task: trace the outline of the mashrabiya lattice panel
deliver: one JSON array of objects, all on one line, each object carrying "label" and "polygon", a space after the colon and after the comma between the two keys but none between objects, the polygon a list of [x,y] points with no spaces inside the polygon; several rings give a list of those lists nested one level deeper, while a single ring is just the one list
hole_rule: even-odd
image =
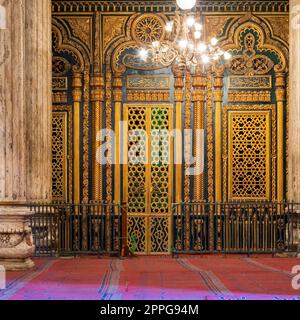
[{"label": "mashrabiya lattice panel", "polygon": [[66,193],[65,186],[65,160],[66,152],[65,148],[66,142],[66,113],[53,113],[52,128],[52,172],[53,170],[52,179],[52,193],[53,199],[57,201],[61,201],[65,200]]},{"label": "mashrabiya lattice panel", "polygon": [[169,210],[169,180],[170,146],[169,130],[170,128],[169,109],[167,108],[155,107],[151,109],[151,129],[152,133],[151,146],[151,185],[152,189],[151,196],[151,214],[167,214]]},{"label": "mashrabiya lattice panel", "polygon": [[151,243],[151,252],[154,253],[167,253],[169,250],[169,218],[163,217],[151,217],[150,220]]},{"label": "mashrabiya lattice panel", "polygon": [[270,129],[269,118],[269,112],[262,111],[262,112],[229,111],[229,152],[230,156],[229,163],[231,170],[229,170],[230,179],[229,188],[229,199],[269,199],[269,194],[268,177],[270,173],[269,167],[270,147],[270,140],[269,133]]},{"label": "mashrabiya lattice panel", "polygon": [[146,107],[128,107],[128,131],[136,141],[129,141],[128,146],[128,154],[129,158],[128,169],[128,205],[130,214],[137,214],[146,212],[146,166],[145,161],[147,158],[147,150],[146,145],[147,141],[146,136],[139,134],[143,131],[146,132]]}]

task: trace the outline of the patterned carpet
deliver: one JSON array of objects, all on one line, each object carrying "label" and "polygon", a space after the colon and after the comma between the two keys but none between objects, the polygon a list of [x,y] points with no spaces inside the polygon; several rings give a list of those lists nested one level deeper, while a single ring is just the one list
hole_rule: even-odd
[{"label": "patterned carpet", "polygon": [[181,256],[175,260],[170,257],[140,257],[122,260],[109,258],[36,259],[36,267],[31,271],[11,273],[7,273],[7,288],[0,291],[0,300],[140,300],[171,300],[175,299],[208,300],[293,300],[300,300],[300,290],[293,290],[291,283],[293,276],[291,272],[293,266],[300,265],[300,260],[295,258],[274,258],[267,256],[210,256]]}]

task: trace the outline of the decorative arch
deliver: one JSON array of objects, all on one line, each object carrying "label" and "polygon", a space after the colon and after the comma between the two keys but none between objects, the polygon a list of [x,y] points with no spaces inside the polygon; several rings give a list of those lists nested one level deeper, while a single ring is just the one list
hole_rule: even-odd
[{"label": "decorative arch", "polygon": [[57,54],[65,53],[72,56],[75,62],[73,69],[76,72],[82,72],[90,63],[90,58],[83,45],[79,43],[77,39],[74,39],[67,28],[59,21],[53,18],[52,23],[53,46],[54,52],[59,53]]},{"label": "decorative arch", "polygon": [[285,41],[275,36],[274,35],[270,25],[260,18],[252,14],[248,14],[231,22],[228,27],[224,35],[220,40],[220,45],[224,50],[232,52],[234,56],[242,54],[245,47],[242,42],[246,32],[252,33],[256,33],[257,37],[254,44],[253,48],[247,48],[250,49],[256,49],[264,55],[263,52],[268,53],[273,56],[274,70],[277,72],[286,72],[288,68],[288,59],[289,55],[288,48]]},{"label": "decorative arch", "polygon": [[[286,41],[275,36],[270,24],[263,19],[250,13],[229,22],[220,42],[222,49],[232,53],[232,58],[230,62],[226,63],[224,71],[221,75],[220,85],[223,86],[223,76],[225,77],[224,85],[227,89],[224,96],[220,97],[217,110],[219,122],[216,121],[216,140],[218,142],[216,155],[222,154],[222,159],[218,159],[222,165],[222,169],[216,170],[216,188],[224,201],[248,200],[255,199],[284,201],[284,186],[285,166],[283,161],[285,154],[284,134],[286,125],[285,116],[287,107],[286,98],[286,77],[289,67],[288,63],[289,53]],[[217,136],[222,136],[222,140],[217,140]],[[262,134],[258,142],[259,134]]]}]

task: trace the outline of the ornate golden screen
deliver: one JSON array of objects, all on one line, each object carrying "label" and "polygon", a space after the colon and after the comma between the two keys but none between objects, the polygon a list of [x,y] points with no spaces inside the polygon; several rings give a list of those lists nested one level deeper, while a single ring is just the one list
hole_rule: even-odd
[{"label": "ornate golden screen", "polygon": [[138,130],[142,130],[148,135],[139,135],[136,141],[128,142],[127,152],[130,159],[124,170],[124,194],[128,204],[128,223],[129,245],[135,251],[141,253],[166,253],[170,252],[170,246],[171,230],[170,225],[171,221],[172,185],[172,142],[169,135],[165,133],[169,130],[172,130],[173,110],[173,106],[161,104],[127,104],[125,107],[125,120],[128,124],[128,133]]},{"label": "ornate golden screen", "polygon": [[241,111],[229,112],[229,121],[228,125],[230,134],[229,137],[229,200],[249,199],[260,200],[270,199],[270,186],[269,182],[270,170],[270,116],[268,112],[262,111],[253,112]]},{"label": "ornate golden screen", "polygon": [[224,155],[224,194],[227,195],[229,201],[236,200],[270,200],[275,193],[276,183],[271,177],[275,175],[276,169],[274,159],[271,154],[276,152],[276,136],[275,138],[276,122],[275,107],[271,105],[267,106],[262,105],[245,108],[245,106],[225,106],[224,111],[224,137],[223,141]]},{"label": "ornate golden screen", "polygon": [[53,196],[53,200],[66,201],[67,197],[67,175],[66,177],[67,169],[67,114],[60,112],[53,113],[52,126],[52,166],[53,176],[52,180]]},{"label": "ornate golden screen", "polygon": [[68,202],[72,197],[72,163],[70,163],[69,159],[72,158],[72,146],[70,142],[70,139],[72,135],[72,115],[71,110],[67,107],[57,106],[53,107],[54,111],[52,115],[52,192],[53,200],[55,201]]}]

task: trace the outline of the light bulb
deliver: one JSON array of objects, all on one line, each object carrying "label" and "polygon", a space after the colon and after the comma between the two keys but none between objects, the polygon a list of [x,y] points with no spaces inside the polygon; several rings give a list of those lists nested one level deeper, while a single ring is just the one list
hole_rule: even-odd
[{"label": "light bulb", "polygon": [[197,50],[202,53],[203,52],[205,52],[207,48],[206,44],[202,43],[199,43],[197,47]]},{"label": "light bulb", "polygon": [[188,46],[190,50],[193,50],[194,48],[194,44],[193,43],[189,43]]},{"label": "light bulb", "polygon": [[208,55],[202,55],[202,62],[205,64],[209,63],[210,59]]},{"label": "light bulb", "polygon": [[218,39],[214,37],[214,38],[211,39],[211,44],[212,46],[216,46],[218,42]]},{"label": "light bulb", "polygon": [[159,41],[156,41],[152,42],[152,44],[153,48],[157,49],[160,45]]},{"label": "light bulb", "polygon": [[188,27],[192,27],[194,25],[195,21],[194,17],[191,17],[191,16],[187,18],[186,22]]},{"label": "light bulb", "polygon": [[161,50],[163,53],[167,53],[168,51],[168,47],[164,46],[163,46]]},{"label": "light bulb", "polygon": [[230,60],[232,56],[229,52],[225,52],[224,55],[224,59],[226,60]]},{"label": "light bulb", "polygon": [[184,40],[180,40],[179,43],[179,45],[181,49],[185,49],[187,47],[188,43],[188,41],[183,39]]},{"label": "light bulb", "polygon": [[172,22],[168,22],[165,27],[165,30],[168,32],[172,32],[173,28],[173,20]]},{"label": "light bulb", "polygon": [[145,49],[140,49],[139,51],[139,55],[142,60],[146,61],[148,57],[148,51]]},{"label": "light bulb", "polygon": [[180,9],[184,10],[188,10],[193,8],[196,4],[196,0],[176,0],[177,4],[178,5]]},{"label": "light bulb", "polygon": [[201,32],[199,31],[195,31],[194,33],[194,37],[197,41],[198,40],[201,38]]},{"label": "light bulb", "polygon": [[203,28],[203,26],[199,23],[195,23],[194,26],[196,31],[201,31]]}]

